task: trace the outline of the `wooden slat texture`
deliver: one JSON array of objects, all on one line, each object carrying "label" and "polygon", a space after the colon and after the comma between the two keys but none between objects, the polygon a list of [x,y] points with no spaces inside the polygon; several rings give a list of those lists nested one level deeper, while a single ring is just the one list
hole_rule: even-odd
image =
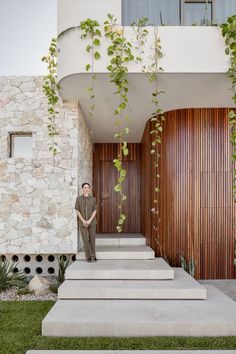
[{"label": "wooden slat texture", "polygon": [[[233,263],[235,231],[233,227],[235,220],[235,209],[232,192],[232,166],[227,115],[228,109],[214,109],[187,109],[172,111],[165,114],[166,118],[162,137],[160,167],[160,186],[161,190],[159,194],[160,202],[159,217],[154,216],[150,211],[155,206],[153,202],[155,194],[154,190],[155,174],[150,153],[150,133],[153,123],[148,121],[145,128],[141,144],[141,231],[147,238],[147,242],[160,254],[160,246],[173,265],[179,265],[179,253],[183,252],[187,259],[192,256],[196,262],[196,278],[235,278],[236,274]],[[158,235],[152,227],[158,226]]]}]

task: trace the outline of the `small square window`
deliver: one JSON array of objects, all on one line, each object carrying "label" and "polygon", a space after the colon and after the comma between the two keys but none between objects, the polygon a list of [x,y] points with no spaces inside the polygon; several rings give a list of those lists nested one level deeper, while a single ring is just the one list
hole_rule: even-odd
[{"label": "small square window", "polygon": [[19,157],[28,158],[32,158],[32,133],[19,132],[17,133],[11,133],[10,136],[10,157],[16,158]]}]

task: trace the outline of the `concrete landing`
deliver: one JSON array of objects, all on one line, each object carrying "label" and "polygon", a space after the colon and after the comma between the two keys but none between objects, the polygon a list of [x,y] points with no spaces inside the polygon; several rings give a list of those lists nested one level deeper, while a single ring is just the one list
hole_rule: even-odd
[{"label": "concrete landing", "polygon": [[236,354],[236,350],[30,350],[25,353],[28,354],[41,354],[45,353],[52,354]]},{"label": "concrete landing", "polygon": [[114,337],[175,336],[191,336],[195,337],[216,336],[236,336],[236,303],[213,286],[207,285],[207,292],[208,295],[206,300],[109,300],[58,300],[47,315],[42,322],[42,336],[87,337],[99,336]]},{"label": "concrete landing", "polygon": [[65,279],[134,279],[142,279],[146,280],[151,279],[174,279],[174,270],[161,258],[157,258],[149,260],[115,260],[98,260],[97,262],[91,263],[82,260],[73,262],[65,271]]},{"label": "concrete landing", "polygon": [[207,295],[206,288],[193,278],[181,268],[174,268],[175,279],[167,280],[65,280],[63,284],[58,289],[58,299],[128,299],[206,299]]},{"label": "concrete landing", "polygon": [[[136,245],[130,246],[125,245],[119,246],[113,246],[109,245],[107,246],[97,246],[96,249],[96,258],[99,259],[110,259],[114,260],[119,259],[152,259],[155,257],[155,253],[153,249],[147,246],[134,246]],[[85,254],[83,250],[82,251],[76,254],[76,259],[85,259]]]},{"label": "concrete landing", "polygon": [[121,234],[118,238],[117,234],[118,235],[117,233],[113,234],[96,234],[96,245],[100,245],[102,246],[106,245],[119,246],[124,246],[122,245],[131,246],[145,246],[146,244],[146,237],[145,237],[141,234],[131,234],[133,233]]}]

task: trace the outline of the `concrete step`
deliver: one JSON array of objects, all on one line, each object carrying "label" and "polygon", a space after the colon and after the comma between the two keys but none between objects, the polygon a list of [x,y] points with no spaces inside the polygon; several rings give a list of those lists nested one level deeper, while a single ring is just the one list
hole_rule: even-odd
[{"label": "concrete step", "polygon": [[58,300],[49,312],[42,322],[42,336],[87,337],[123,337],[178,336],[192,336],[196,337],[215,336],[236,336],[236,303],[213,286],[207,285],[207,300],[116,300]]},{"label": "concrete step", "polygon": [[28,354],[41,354],[45,353],[52,354],[236,354],[236,350],[29,350],[25,353]]},{"label": "concrete step", "polygon": [[206,299],[207,295],[206,292],[206,288],[193,278],[181,268],[174,268],[175,279],[169,280],[65,280],[63,284],[58,289],[58,298],[61,299],[137,299]]},{"label": "concrete step", "polygon": [[149,260],[99,260],[93,263],[89,263],[83,260],[78,260],[74,262],[66,269],[65,274],[65,279],[133,279],[145,279],[143,280],[152,279],[174,279],[174,271],[169,265],[163,258],[156,258]]},{"label": "concrete step", "polygon": [[[125,246],[121,245],[123,246],[97,246],[96,249],[96,258],[99,259],[114,259],[112,260],[119,259],[152,259],[155,257],[155,253],[153,249],[147,246]],[[85,255],[84,251],[80,251],[82,252],[77,253],[76,258],[77,259],[85,259]]]},{"label": "concrete step", "polygon": [[128,234],[130,233],[124,234],[119,234],[119,237],[117,236],[118,234],[117,233],[113,234],[96,234],[96,245],[103,246],[108,246],[106,245],[115,246],[145,246],[146,244],[146,237],[145,237],[141,234]]}]

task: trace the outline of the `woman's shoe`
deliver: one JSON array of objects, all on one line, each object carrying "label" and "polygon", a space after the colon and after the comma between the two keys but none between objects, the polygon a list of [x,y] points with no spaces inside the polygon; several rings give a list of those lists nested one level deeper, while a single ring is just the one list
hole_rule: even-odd
[{"label": "woman's shoe", "polygon": [[96,260],[96,259],[93,255],[91,258],[91,262],[95,262]]},{"label": "woman's shoe", "polygon": [[86,260],[88,261],[86,262],[91,262],[91,258],[90,258]]}]

